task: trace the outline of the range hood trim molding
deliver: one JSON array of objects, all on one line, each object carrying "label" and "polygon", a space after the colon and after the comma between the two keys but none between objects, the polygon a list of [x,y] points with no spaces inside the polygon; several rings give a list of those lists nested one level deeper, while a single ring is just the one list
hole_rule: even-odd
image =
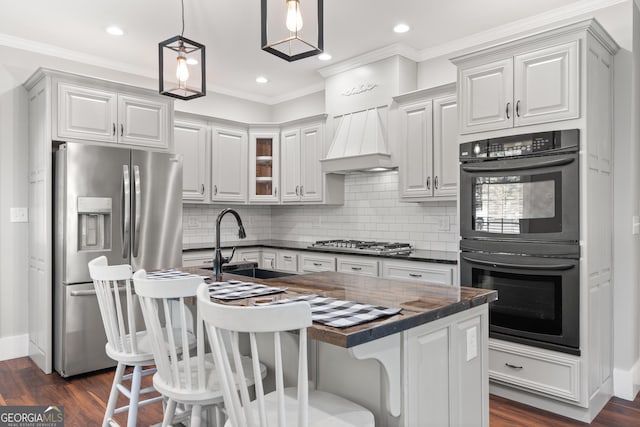
[{"label": "range hood trim molding", "polygon": [[394,169],[398,166],[393,165],[390,154],[386,153],[367,153],[369,154],[364,154],[338,158],[329,158],[320,160],[323,173],[345,173],[363,171],[367,171],[374,168]]}]

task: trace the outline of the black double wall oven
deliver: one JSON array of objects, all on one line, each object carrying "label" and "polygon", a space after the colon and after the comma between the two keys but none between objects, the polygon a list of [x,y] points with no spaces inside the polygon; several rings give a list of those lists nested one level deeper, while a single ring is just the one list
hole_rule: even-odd
[{"label": "black double wall oven", "polygon": [[580,270],[579,223],[579,130],[564,130],[506,137],[463,143],[460,147],[460,181],[461,283],[475,287],[498,290],[498,300],[490,305],[490,336],[501,339],[573,354],[580,354],[579,331]]}]

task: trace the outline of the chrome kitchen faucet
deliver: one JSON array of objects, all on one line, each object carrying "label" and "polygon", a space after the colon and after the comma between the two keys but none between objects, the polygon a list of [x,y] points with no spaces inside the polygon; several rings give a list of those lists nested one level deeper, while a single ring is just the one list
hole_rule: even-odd
[{"label": "chrome kitchen faucet", "polygon": [[218,214],[216,222],[216,245],[213,262],[213,272],[215,281],[222,281],[222,265],[230,262],[237,248],[233,247],[231,255],[228,257],[223,257],[221,252],[220,231],[222,218],[228,213],[231,213],[236,219],[238,226],[238,235],[240,239],[246,238],[246,233],[239,215],[236,211],[230,208],[228,208],[223,210]]}]

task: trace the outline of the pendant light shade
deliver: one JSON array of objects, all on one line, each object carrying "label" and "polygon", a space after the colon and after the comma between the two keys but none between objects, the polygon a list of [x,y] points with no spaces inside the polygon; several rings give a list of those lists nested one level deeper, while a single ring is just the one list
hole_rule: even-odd
[{"label": "pendant light shade", "polygon": [[205,46],[184,37],[184,4],[182,0],[182,34],[159,43],[159,90],[160,94],[184,100],[188,100],[206,95],[205,52]]},{"label": "pendant light shade", "polygon": [[323,0],[261,0],[261,43],[262,49],[290,62],[316,55],[323,53]]}]

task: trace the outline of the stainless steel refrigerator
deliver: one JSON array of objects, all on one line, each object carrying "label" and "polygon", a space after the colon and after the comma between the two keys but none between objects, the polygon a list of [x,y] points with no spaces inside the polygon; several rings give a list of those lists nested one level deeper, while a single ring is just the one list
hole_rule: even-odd
[{"label": "stainless steel refrigerator", "polygon": [[54,369],[64,377],[114,366],[115,362],[106,356],[105,349],[106,337],[87,263],[92,259],[102,255],[107,256],[109,264],[131,264],[134,271],[143,268],[148,270],[182,266],[182,162],[176,155],[117,147],[99,146],[78,142],[70,142],[61,145],[54,155],[54,344]]}]

